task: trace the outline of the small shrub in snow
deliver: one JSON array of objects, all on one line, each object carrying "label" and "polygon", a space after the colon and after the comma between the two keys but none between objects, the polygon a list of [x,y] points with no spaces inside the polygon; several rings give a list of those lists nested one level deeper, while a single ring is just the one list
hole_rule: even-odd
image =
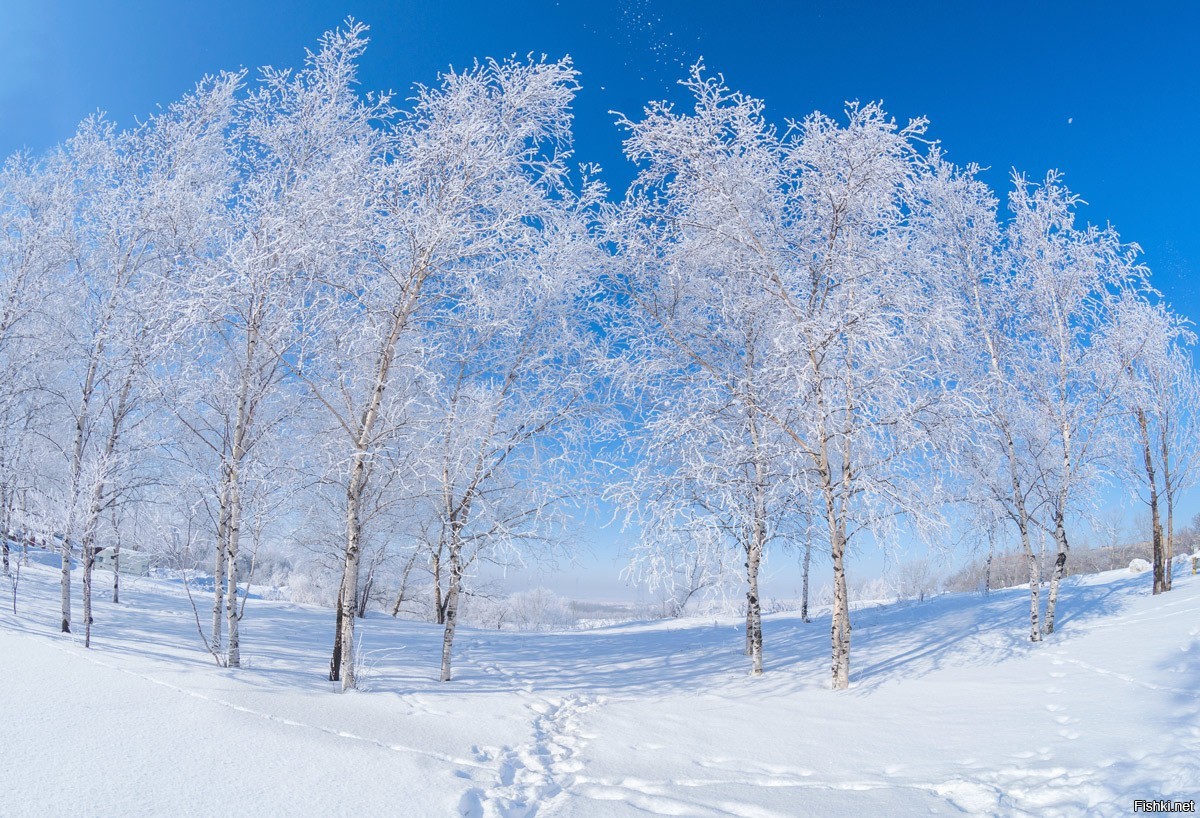
[{"label": "small shrub in snow", "polygon": [[1147,560],[1139,558],[1134,558],[1129,564],[1128,568],[1129,572],[1134,574],[1143,573],[1150,570],[1151,566]]},{"label": "small shrub in snow", "polygon": [[576,617],[571,608],[569,601],[543,588],[539,588],[514,594],[509,597],[509,604],[515,626],[520,630],[546,630],[569,629],[575,625]]}]

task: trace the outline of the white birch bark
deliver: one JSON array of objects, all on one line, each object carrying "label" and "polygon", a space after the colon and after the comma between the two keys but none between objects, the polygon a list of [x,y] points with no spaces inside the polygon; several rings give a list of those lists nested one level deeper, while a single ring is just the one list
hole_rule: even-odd
[{"label": "white birch bark", "polygon": [[809,622],[809,592],[811,557],[812,544],[810,539],[806,536],[805,540],[802,570],[802,594],[801,607],[802,621]]}]

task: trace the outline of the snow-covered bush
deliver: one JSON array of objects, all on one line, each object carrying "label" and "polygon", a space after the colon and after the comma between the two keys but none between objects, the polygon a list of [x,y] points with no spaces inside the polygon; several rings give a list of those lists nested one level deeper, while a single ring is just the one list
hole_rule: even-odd
[{"label": "snow-covered bush", "polygon": [[289,574],[286,588],[287,598],[296,603],[332,606],[337,602],[337,576],[331,569],[314,560],[300,564]]},{"label": "snow-covered bush", "polygon": [[1143,573],[1150,570],[1151,566],[1147,560],[1139,558],[1131,560],[1128,567],[1129,573]]},{"label": "snow-covered bush", "polygon": [[928,559],[922,558],[898,565],[892,570],[889,584],[898,599],[916,599],[922,602],[928,596],[936,592],[939,583],[937,574],[933,566]]},{"label": "snow-covered bush", "polygon": [[508,600],[512,615],[513,625],[520,630],[550,630],[570,628],[574,626],[577,618],[568,600],[559,596],[544,588],[539,588],[510,595]]}]

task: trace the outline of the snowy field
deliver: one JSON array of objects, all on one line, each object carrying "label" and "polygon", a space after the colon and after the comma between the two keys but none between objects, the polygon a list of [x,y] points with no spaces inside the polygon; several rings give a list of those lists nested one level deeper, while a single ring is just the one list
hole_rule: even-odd
[{"label": "snowy field", "polygon": [[735,620],[694,619],[639,623],[578,632],[526,633],[459,630],[455,681],[436,682],[440,628],[374,615],[363,623],[364,691],[341,694],[324,677],[333,624],[330,610],[252,599],[243,622],[243,671],[219,670],[199,647],[192,610],[177,582],[131,579],[124,605],[99,602],[93,650],[51,628],[57,620],[57,576],[49,567],[23,569],[18,616],[0,614],[0,650],[6,665],[0,736],[7,758],[0,774],[0,815],[210,815],[231,810],[250,815],[563,816],[679,815],[788,816],[951,814],[1126,815],[1136,799],[1200,797],[1200,582],[1181,568],[1172,592],[1151,598],[1149,576],[1118,572],[1066,581],[1060,602],[1060,631],[1039,647],[1025,641],[1028,599],[1021,589],[862,608],[855,612],[852,687],[840,694],[828,690],[828,613],[807,625],[793,614],[766,618],[766,675],[751,679]]}]

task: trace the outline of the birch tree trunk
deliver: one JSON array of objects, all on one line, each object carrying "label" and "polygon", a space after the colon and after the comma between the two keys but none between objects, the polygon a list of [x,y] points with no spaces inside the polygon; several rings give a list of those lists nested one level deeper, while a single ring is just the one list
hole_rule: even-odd
[{"label": "birch tree trunk", "polygon": [[808,609],[809,603],[809,586],[811,555],[811,541],[806,538],[803,564],[802,579],[802,605],[801,607],[802,619],[806,623],[810,621]]},{"label": "birch tree trunk", "polygon": [[340,679],[343,692],[356,688],[354,668],[354,633],[357,604],[357,591],[361,552],[361,525],[360,506],[365,486],[365,451],[360,449],[356,454],[347,491],[347,508],[346,515],[347,537],[344,559],[343,577],[339,597],[338,621],[339,625],[339,636],[336,643],[341,652],[337,665],[340,669]]},{"label": "birch tree trunk", "polygon": [[8,575],[10,571],[9,525],[12,518],[12,501],[6,483],[0,508],[3,512],[3,519],[0,519],[0,551],[2,551],[2,569],[4,574]]},{"label": "birch tree trunk", "polygon": [[1168,427],[1169,417],[1164,421],[1160,437],[1164,490],[1166,505],[1166,524],[1164,548],[1165,552],[1164,577],[1164,591],[1171,591],[1173,576],[1173,561],[1175,554],[1173,517],[1176,486],[1172,478]]},{"label": "birch tree trunk", "polygon": [[226,513],[225,536],[227,586],[225,596],[225,614],[228,630],[228,641],[226,666],[232,668],[240,667],[240,609],[238,599],[238,562],[240,539],[242,465],[247,453],[247,442],[255,406],[249,397],[254,377],[254,365],[260,338],[261,313],[257,307],[252,312],[253,318],[247,327],[245,359],[240,378],[238,401],[230,450],[230,459],[225,478]]},{"label": "birch tree trunk", "polygon": [[114,604],[119,604],[120,600],[120,555],[121,545],[119,533],[114,541],[113,552],[113,587],[112,600]]},{"label": "birch tree trunk", "polygon": [[331,655],[329,674],[329,681],[340,681],[341,656],[342,618],[343,611],[341,590],[339,586],[339,592],[335,608],[335,631],[333,649]]},{"label": "birch tree trunk", "polygon": [[82,481],[84,448],[93,397],[100,365],[106,349],[106,334],[114,316],[116,306],[115,299],[110,299],[107,303],[93,344],[81,390],[79,408],[75,417],[76,423],[75,435],[73,443],[70,476],[68,521],[62,547],[61,597],[62,612],[61,631],[69,633],[71,620],[71,541],[78,523],[77,503]]},{"label": "birch tree trunk", "polygon": [[374,435],[398,341],[415,306],[421,277],[414,276],[418,283],[392,317],[388,334],[380,350],[375,370],[373,387],[354,434],[354,448],[349,479],[347,484],[346,541],[339,607],[339,635],[334,644],[340,648],[341,659],[331,665],[336,669],[339,665],[343,691],[353,689],[355,685],[353,662],[355,620],[357,611],[359,574],[361,557],[362,506],[368,480],[368,465],[369,447]]},{"label": "birch tree trunk", "polygon": [[408,583],[409,577],[418,557],[418,551],[414,550],[410,555],[406,562],[401,576],[399,589],[397,593],[395,602],[392,607],[391,614],[393,618],[397,616],[403,603],[408,597]]},{"label": "birch tree trunk", "polygon": [[240,533],[240,490],[238,484],[240,474],[235,465],[230,481],[229,526],[228,524],[226,571],[228,584],[225,596],[226,616],[228,627],[228,637],[226,661],[226,668],[240,668],[240,612],[238,602],[238,553]]},{"label": "birch tree trunk", "polygon": [[1045,620],[1045,631],[1048,635],[1054,632],[1056,604],[1061,581],[1064,576],[1069,546],[1065,529],[1065,510],[1061,504],[1055,509],[1054,519],[1055,525],[1054,535],[1057,546],[1057,551],[1054,570],[1051,577],[1047,600],[1047,606]]},{"label": "birch tree trunk", "polygon": [[86,541],[83,545],[82,559],[83,563],[83,613],[85,634],[84,647],[90,649],[90,639],[92,620],[91,592],[92,588],[94,561],[94,546]]},{"label": "birch tree trunk", "polygon": [[99,514],[99,505],[101,498],[102,488],[98,486],[93,492],[92,502],[89,508],[89,515],[81,547],[83,574],[82,600],[83,604],[83,615],[85,634],[84,647],[90,648],[91,627],[93,623],[92,610],[92,593],[95,557],[96,551],[96,524]]},{"label": "birch tree trunk", "polygon": [[442,650],[440,680],[446,682],[452,680],[451,667],[452,647],[455,633],[463,567],[461,563],[461,545],[458,532],[456,532],[449,552],[450,570],[446,599],[445,625]]},{"label": "birch tree trunk", "polygon": [[759,571],[766,544],[767,534],[766,484],[767,480],[766,468],[763,458],[763,443],[758,425],[757,413],[752,411],[750,416],[752,439],[754,450],[753,523],[748,564],[749,591],[748,596],[749,633],[752,663],[752,675],[759,676],[763,673],[763,640],[761,610],[761,599],[759,589]]},{"label": "birch tree trunk", "polygon": [[747,541],[745,567],[747,574],[747,596],[745,628],[745,642],[743,655],[752,657],[754,649],[753,599],[754,595],[753,586],[756,581],[757,570],[752,570],[751,551],[753,546]]},{"label": "birch tree trunk", "polygon": [[985,594],[990,594],[992,570],[995,550],[994,535],[993,531],[989,527],[988,538],[988,553],[985,568]]},{"label": "birch tree trunk", "polygon": [[437,625],[445,625],[445,608],[442,591],[441,578],[441,571],[440,549],[432,555],[432,565],[435,619]]},{"label": "birch tree trunk", "polygon": [[[1065,527],[1065,520],[1072,477],[1072,431],[1069,423],[1063,423],[1060,427],[1062,454],[1062,472],[1061,481],[1054,507],[1054,536],[1057,548],[1055,567],[1051,577],[1045,621],[1045,633],[1053,634],[1055,622],[1055,612],[1060,582],[1065,574],[1065,567],[1069,552],[1069,545]],[[1067,406],[1066,389],[1061,388],[1061,405]]]},{"label": "birch tree trunk", "polygon": [[369,604],[370,594],[374,579],[374,563],[369,568],[367,578],[359,595],[359,602],[356,614],[358,618],[364,619]]},{"label": "birch tree trunk", "polygon": [[123,381],[116,406],[112,416],[112,422],[100,461],[102,473],[95,477],[83,529],[82,550],[84,573],[83,597],[85,628],[85,647],[90,647],[90,634],[92,622],[92,597],[93,575],[96,551],[97,531],[106,492],[107,469],[111,468],[117,452],[123,423],[129,409],[129,402],[133,384],[133,369],[131,368]]},{"label": "birch tree trunk", "polygon": [[1037,555],[1033,550],[1029,539],[1027,522],[1021,521],[1019,525],[1023,549],[1026,555],[1030,590],[1030,638],[1032,642],[1042,642],[1042,634],[1039,621],[1040,613],[1040,568]]},{"label": "birch tree trunk", "polygon": [[214,582],[214,596],[212,614],[211,643],[213,654],[219,656],[222,651],[222,643],[224,607],[224,591],[226,568],[229,491],[227,477],[227,470],[223,469],[222,480],[223,484],[219,502],[217,535],[215,545],[213,576]]},{"label": "birch tree trunk", "polygon": [[1004,426],[1003,431],[1007,450],[1012,494],[1012,508],[1010,512],[1013,516],[1017,525],[1023,550],[1027,559],[1030,593],[1030,638],[1032,642],[1042,642],[1042,633],[1039,620],[1040,616],[1040,590],[1041,574],[1038,558],[1032,547],[1029,535],[1030,520],[1017,467],[1016,447],[1010,430]]},{"label": "birch tree trunk", "polygon": [[1153,586],[1153,594],[1157,595],[1169,589],[1166,584],[1163,536],[1160,514],[1156,469],[1153,460],[1147,417],[1145,411],[1139,407],[1136,411],[1136,415],[1143,449],[1144,465],[1147,477],[1152,528]]},{"label": "birch tree trunk", "polygon": [[834,689],[847,689],[849,685],[850,628],[847,587],[844,562],[846,544],[842,520],[838,512],[838,503],[835,495],[828,468],[827,442],[823,437],[821,449],[821,474],[827,523],[829,528],[834,582],[834,595],[831,620],[832,685]]},{"label": "birch tree trunk", "polygon": [[748,623],[749,637],[752,665],[752,675],[759,676],[763,674],[763,647],[761,617],[761,605],[759,593],[759,571],[762,555],[762,544],[756,536],[756,541],[752,546],[748,561],[748,575],[749,589],[747,597],[748,605]]},{"label": "birch tree trunk", "polygon": [[832,683],[834,689],[847,689],[849,685],[850,631],[851,627],[848,604],[848,592],[845,574],[844,561],[845,542],[840,532],[835,536],[832,550],[834,579],[834,596],[831,634],[832,644]]},{"label": "birch tree trunk", "polygon": [[1172,587],[1173,575],[1174,542],[1173,525],[1173,504],[1172,492],[1167,491],[1167,518],[1164,542],[1165,559],[1164,570],[1164,591],[1170,591]]}]

